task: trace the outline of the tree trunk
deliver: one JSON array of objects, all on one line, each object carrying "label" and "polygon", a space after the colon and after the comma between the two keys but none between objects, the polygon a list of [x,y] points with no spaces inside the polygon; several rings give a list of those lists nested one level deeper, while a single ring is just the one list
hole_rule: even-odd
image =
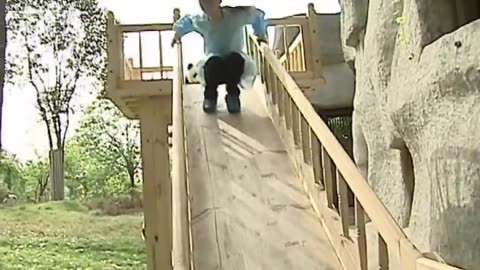
[{"label": "tree trunk", "polygon": [[6,48],[7,39],[6,38],[7,33],[6,26],[6,0],[0,0],[0,150],[4,149],[3,148],[2,140],[3,110],[4,89],[5,73]]},{"label": "tree trunk", "polygon": [[135,180],[135,171],[130,170],[128,171],[130,183],[130,188],[132,189],[136,187]]},{"label": "tree trunk", "polygon": [[38,178],[36,193],[36,202],[40,202],[44,196],[49,180],[50,177],[47,175],[44,180],[41,176],[39,179]]},{"label": "tree trunk", "polygon": [[51,192],[52,192],[51,196],[52,200],[64,200],[64,172],[63,151],[58,149],[56,150],[50,151],[50,168],[51,188]]}]

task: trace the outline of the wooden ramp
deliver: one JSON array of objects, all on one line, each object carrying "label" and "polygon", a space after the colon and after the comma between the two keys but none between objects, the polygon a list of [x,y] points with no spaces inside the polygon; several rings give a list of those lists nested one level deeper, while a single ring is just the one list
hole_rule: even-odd
[{"label": "wooden ramp", "polygon": [[239,116],[227,114],[224,99],[225,92],[220,89],[218,113],[209,115],[202,111],[203,92],[199,85],[185,85],[184,90],[185,122],[188,154],[188,169],[190,198],[192,210],[192,229],[195,270],[275,270],[332,270],[341,269],[338,259],[322,227],[300,182],[295,174],[288,155],[264,107],[254,91],[243,91],[242,96],[242,112]]}]

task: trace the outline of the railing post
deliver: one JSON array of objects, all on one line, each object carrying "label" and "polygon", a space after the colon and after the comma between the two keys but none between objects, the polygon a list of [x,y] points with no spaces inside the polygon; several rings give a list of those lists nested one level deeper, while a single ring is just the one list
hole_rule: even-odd
[{"label": "railing post", "polygon": [[[173,236],[173,265],[175,270],[186,270],[190,269],[190,260],[189,215],[187,189],[188,191],[187,182],[186,154],[185,141],[184,119],[183,100],[183,55],[181,41],[176,46],[176,50],[177,58],[174,67],[174,76],[172,94],[172,204]],[[180,18],[180,9],[174,9],[174,22]]]},{"label": "railing post", "polygon": [[171,121],[171,96],[158,96],[143,99],[140,103],[140,113],[142,163],[144,184],[143,185],[143,197],[147,258],[147,266],[148,270],[172,270],[172,186],[169,162],[169,156],[168,135],[167,128]]},{"label": "railing post", "polygon": [[314,4],[310,3],[308,6],[308,13],[309,35],[311,52],[309,54],[309,58],[311,59],[313,76],[315,78],[323,78],[323,67],[321,61],[320,47],[318,25],[318,16],[315,10]]},{"label": "railing post", "polygon": [[123,64],[118,56],[121,52],[119,51],[120,45],[118,42],[118,34],[117,29],[115,23],[115,18],[113,13],[110,10],[107,14],[107,92],[116,90],[117,84],[120,77],[120,71]]}]

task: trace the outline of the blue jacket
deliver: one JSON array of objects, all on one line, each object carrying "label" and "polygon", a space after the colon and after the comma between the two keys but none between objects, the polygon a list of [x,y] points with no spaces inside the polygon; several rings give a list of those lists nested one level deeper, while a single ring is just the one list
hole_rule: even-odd
[{"label": "blue jacket", "polygon": [[261,10],[251,6],[247,7],[223,7],[224,20],[217,24],[210,23],[207,15],[203,13],[195,15],[186,15],[180,18],[174,25],[174,30],[179,38],[191,32],[197,32],[204,38],[204,50],[207,57],[213,55],[222,56],[229,53],[234,52],[242,53],[245,44],[243,28],[247,25],[252,25],[255,35],[259,37],[265,37],[267,32],[267,24],[264,17],[265,13]]}]

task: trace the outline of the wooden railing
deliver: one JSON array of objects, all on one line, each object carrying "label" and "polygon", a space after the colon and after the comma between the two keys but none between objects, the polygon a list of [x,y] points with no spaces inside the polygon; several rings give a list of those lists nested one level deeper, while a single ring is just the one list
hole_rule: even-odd
[{"label": "wooden railing", "polygon": [[[371,250],[367,242],[366,217],[370,218],[378,234],[378,242],[375,247],[378,252],[378,265],[382,270],[397,267],[403,270],[451,270],[458,269],[424,257],[412,244],[361,175],[353,162],[327,126],[316,113],[297,84],[268,46],[259,44],[248,35],[247,44],[248,52],[257,61],[265,87],[265,103],[280,135],[286,145],[300,178],[345,269],[359,269],[364,270],[368,269]],[[147,262],[149,270],[192,270],[191,220],[188,201],[187,169],[183,106],[183,85],[182,44],[175,44],[177,58],[174,67],[144,67],[142,63],[137,67],[124,57],[123,44],[123,32],[171,31],[172,24],[124,25],[114,24],[114,16],[110,13],[108,31],[109,35],[108,56],[108,95],[125,112],[131,112],[133,117],[139,116],[142,128],[142,153],[145,183],[144,196],[145,214],[149,221],[147,229]],[[166,115],[171,118],[171,137],[172,145],[170,163],[164,157],[163,141],[169,122],[165,121]],[[151,81],[143,78],[152,68],[161,74],[166,70],[172,70],[173,78],[162,78]],[[271,19],[270,24],[302,23],[310,29],[315,26],[306,25],[303,19],[293,17],[287,22],[281,19]],[[347,189],[353,190],[355,219],[352,225]],[[311,42],[304,42],[310,36],[306,34],[302,36],[305,56],[314,51]],[[174,81],[168,91],[158,90],[164,84],[151,84],[159,81],[163,82]],[[140,106],[129,105],[134,98]],[[305,69],[309,70],[310,61],[305,61]],[[160,187],[165,190],[160,196],[158,191]],[[169,164],[171,168],[171,175],[167,170]],[[356,233],[351,232],[352,226]]]},{"label": "wooden railing", "polygon": [[303,33],[300,31],[293,41],[289,46],[285,46],[286,44],[286,27],[283,27],[283,32],[284,46],[288,49],[282,54],[276,54],[280,62],[285,69],[289,72],[306,72],[305,59],[305,51],[303,41]]},{"label": "wooden railing", "polygon": [[[181,44],[176,44],[174,49],[177,57],[174,66],[165,66],[163,61],[162,40],[161,32],[172,31],[173,23],[161,24],[127,25],[118,24],[110,11],[108,15],[108,25],[107,29],[108,37],[108,68],[106,97],[113,101],[128,118],[140,119],[142,147],[143,186],[144,226],[148,270],[192,270],[191,258],[190,229],[190,221],[186,179],[186,153],[183,108],[183,83],[182,48]],[[143,58],[142,32],[158,32],[159,66],[145,66]],[[124,44],[125,34],[134,33],[138,34],[138,65],[134,66],[133,59],[127,58]],[[175,9],[174,16],[175,21],[180,16],[179,11]]]},{"label": "wooden railing", "polygon": [[[173,266],[174,270],[188,270],[193,269],[193,262],[191,240],[191,214],[188,198],[187,169],[185,128],[184,123],[183,92],[183,58],[182,45],[180,42],[175,45],[175,50],[177,57],[173,70],[175,76],[173,84],[172,101],[172,155],[171,159],[172,177],[172,199],[173,243]],[[177,8],[174,12],[174,22],[180,18],[180,12]]]},{"label": "wooden railing", "polygon": [[[314,91],[321,88],[325,82],[323,76],[323,68],[320,57],[320,48],[318,36],[318,15],[313,4],[308,4],[308,13],[280,18],[267,19],[267,26],[280,28],[283,35],[282,40],[283,52],[277,52],[276,56],[282,65],[290,74],[295,80],[307,97],[311,96]],[[298,33],[292,41],[287,41],[287,28],[299,28]]]},{"label": "wooden railing", "polygon": [[[267,20],[267,25],[270,27],[274,27],[281,28],[283,32],[283,36],[282,43],[284,50],[281,54],[277,54],[287,71],[295,73],[294,76],[300,76],[300,78],[312,78],[321,77],[322,73],[322,67],[320,59],[320,54],[318,41],[316,38],[318,30],[318,17],[313,4],[309,4],[307,14],[295,15],[282,18],[276,18]],[[287,42],[287,28],[299,28],[299,34],[294,38],[292,42]],[[308,54],[308,58],[302,57]]]},{"label": "wooden railing", "polygon": [[[107,53],[108,61],[107,86],[106,97],[113,101],[128,118],[133,119],[138,119],[141,108],[141,104],[145,97],[158,96],[170,96],[172,88],[172,79],[173,67],[163,65],[162,33],[168,31],[172,31],[173,23],[165,24],[127,25],[119,24],[115,19],[113,13],[109,12],[107,29],[108,37]],[[142,42],[142,33],[148,32],[157,31],[159,37],[158,44],[159,66],[145,66]],[[138,61],[138,66],[135,66],[131,55],[127,54],[125,50],[125,40],[127,35],[138,35],[137,53],[139,54]]]},{"label": "wooden railing", "polygon": [[[248,53],[257,61],[264,84],[265,104],[275,125],[291,156],[298,174],[303,183],[343,266],[347,270],[359,269],[364,270],[370,269],[368,260],[372,257],[367,240],[366,218],[370,218],[378,237],[375,248],[378,253],[377,269],[426,270],[450,270],[459,269],[423,257],[419,251],[409,240],[363,177],[349,156],[328,127],[316,113],[292,77],[267,45],[259,45],[251,35],[247,40]],[[354,193],[354,222],[351,222],[348,195],[349,188]],[[356,232],[352,233],[352,226]]]},{"label": "wooden railing", "polygon": [[[139,65],[134,68],[133,58],[123,59],[125,66],[123,73],[125,80],[155,80],[170,79],[174,76],[167,76],[173,74],[173,66],[164,66],[164,54],[162,44],[162,33],[168,32],[172,31],[172,23],[163,23],[161,24],[148,24],[126,25],[119,25],[119,31],[122,35],[122,41],[124,41],[127,37],[133,37],[137,36],[137,52],[139,56]],[[155,66],[145,66],[143,46],[144,42],[142,36],[145,33],[156,33],[158,36],[158,57],[159,64]],[[125,55],[125,49],[122,42],[122,47],[123,55]],[[150,55],[153,52],[149,52]]]}]

